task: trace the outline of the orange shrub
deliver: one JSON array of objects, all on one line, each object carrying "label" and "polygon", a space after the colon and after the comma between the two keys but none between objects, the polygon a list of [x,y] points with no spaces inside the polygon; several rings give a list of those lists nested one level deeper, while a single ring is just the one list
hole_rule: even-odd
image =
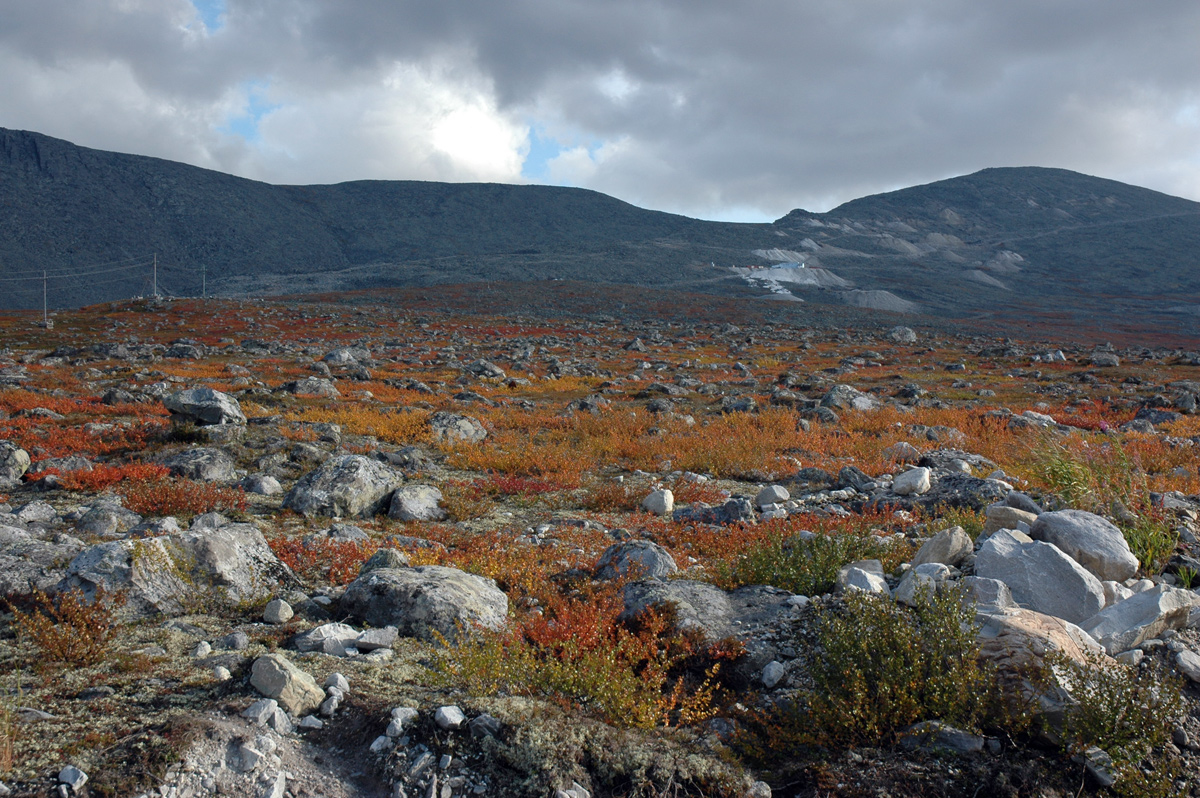
[{"label": "orange shrub", "polygon": [[245,511],[247,506],[245,494],[240,488],[233,489],[207,483],[183,479],[163,478],[121,482],[117,491],[122,497],[127,508],[142,515],[151,516],[161,516],[183,514],[199,514],[217,511]]},{"label": "orange shrub", "polygon": [[101,492],[124,480],[141,481],[151,481],[165,478],[170,471],[162,465],[146,463],[131,463],[123,465],[113,466],[103,464],[97,465],[90,471],[71,471],[60,475],[60,481],[67,490],[78,491]]},{"label": "orange shrub", "polygon": [[361,565],[382,547],[377,541],[338,541],[330,540],[307,543],[298,538],[289,538],[283,535],[268,538],[267,542],[276,557],[300,577],[310,582],[325,581],[333,585],[345,585],[357,578]]}]

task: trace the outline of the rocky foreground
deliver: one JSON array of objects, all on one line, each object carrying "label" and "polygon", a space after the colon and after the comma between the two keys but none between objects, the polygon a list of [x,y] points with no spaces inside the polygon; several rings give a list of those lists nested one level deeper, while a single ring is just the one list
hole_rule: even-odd
[{"label": "rocky foreground", "polygon": [[486,318],[314,304],[153,303],[86,309],[42,330],[14,321],[0,333],[0,479],[0,593],[8,599],[0,627],[0,795],[322,796],[609,795],[933,795],[1200,794],[1200,559],[1193,558],[1200,504],[1195,351],[1030,344],[887,327],[854,332],[786,325]]}]

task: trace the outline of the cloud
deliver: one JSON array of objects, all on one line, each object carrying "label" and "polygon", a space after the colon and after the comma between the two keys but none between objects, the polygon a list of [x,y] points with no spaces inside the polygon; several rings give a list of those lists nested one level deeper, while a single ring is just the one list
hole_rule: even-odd
[{"label": "cloud", "polygon": [[31,128],[93,146],[164,156],[278,182],[323,182],[365,178],[513,181],[543,179],[594,188],[642,205],[708,217],[772,219],[797,206],[819,210],[858,196],[996,166],[1040,165],[1070,168],[1200,199],[1200,65],[1193,53],[1200,31],[1200,6],[1189,0],[1163,0],[1147,7],[1116,0],[978,2],[974,0],[751,0],[737,4],[712,0],[409,0],[90,0],[0,1],[0,66],[9,79],[0,88],[0,126]]}]

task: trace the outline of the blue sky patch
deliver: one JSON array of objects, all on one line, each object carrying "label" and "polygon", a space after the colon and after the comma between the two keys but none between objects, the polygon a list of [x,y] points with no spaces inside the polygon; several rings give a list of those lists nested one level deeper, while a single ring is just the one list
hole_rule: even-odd
[{"label": "blue sky patch", "polygon": [[223,27],[226,9],[226,0],[191,0],[209,32],[213,32]]},{"label": "blue sky patch", "polygon": [[266,98],[267,83],[263,82],[250,82],[243,85],[243,90],[246,95],[246,103],[244,112],[235,116],[231,115],[224,126],[217,129],[221,132],[239,136],[249,143],[258,143],[261,139],[259,128],[261,120],[272,111],[278,109],[281,105],[268,102]]}]

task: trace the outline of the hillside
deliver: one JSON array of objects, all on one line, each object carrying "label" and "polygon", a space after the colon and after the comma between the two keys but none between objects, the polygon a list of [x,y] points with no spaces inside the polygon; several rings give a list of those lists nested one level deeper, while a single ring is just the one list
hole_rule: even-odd
[{"label": "hillside", "polygon": [[[1005,167],[855,200],[824,214],[795,210],[772,224],[717,223],[646,210],[596,192],[562,187],[368,180],[325,186],[275,186],[159,159],[88,149],[35,133],[0,129],[0,264],[7,308],[40,308],[44,269],[50,307],[75,306],[153,292],[152,260],[157,255],[159,292],[182,297],[206,293],[233,297],[486,282],[524,283],[557,280],[636,285],[749,298],[765,296],[990,324],[1001,329],[1051,328],[1101,334],[1117,319],[1149,336],[1167,330],[1192,336],[1200,303],[1200,204],[1132,186],[1057,169]],[[790,262],[801,262],[804,268],[743,269]]]}]

